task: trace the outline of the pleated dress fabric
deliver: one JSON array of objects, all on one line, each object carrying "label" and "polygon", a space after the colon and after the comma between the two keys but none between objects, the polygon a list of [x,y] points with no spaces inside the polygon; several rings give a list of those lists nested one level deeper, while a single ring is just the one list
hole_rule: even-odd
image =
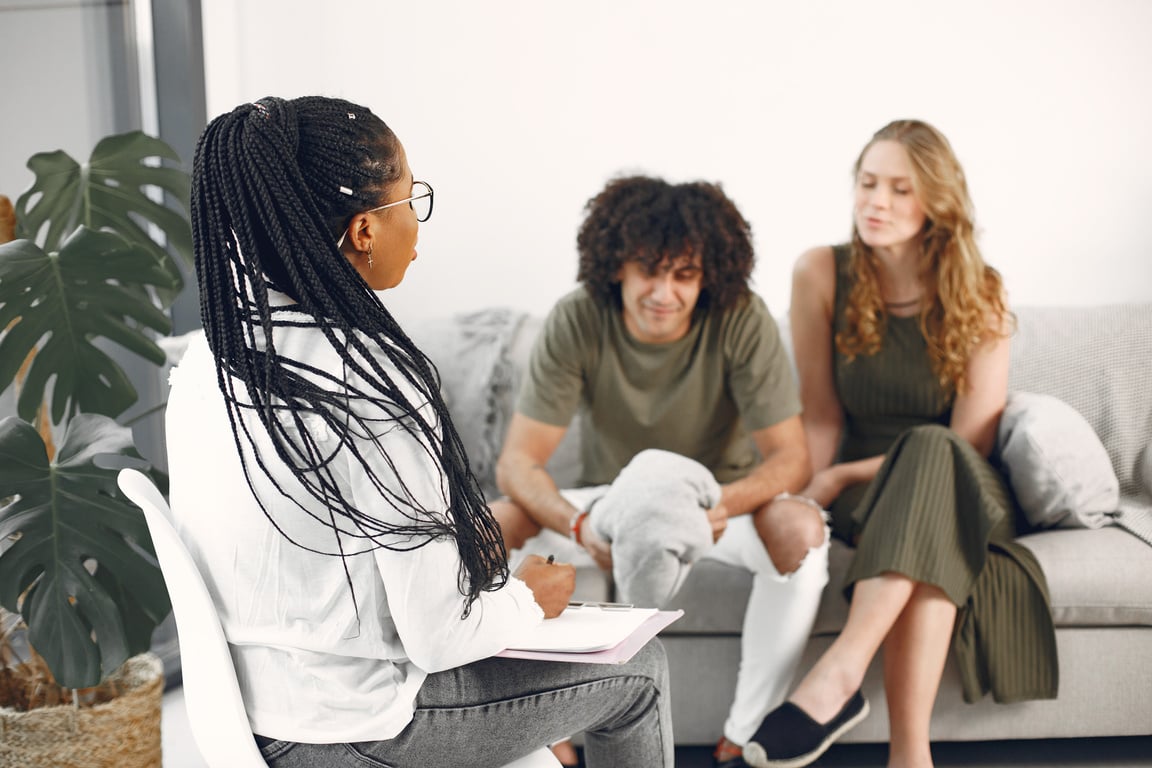
[{"label": "pleated dress fabric", "polygon": [[[857,581],[893,572],[939,587],[958,608],[952,646],[959,668],[965,700],[972,703],[990,692],[998,703],[1055,697],[1059,683],[1055,640],[1045,576],[1031,552],[1013,541],[1018,532],[1018,513],[1002,473],[948,427],[953,399],[934,375],[918,317],[889,317],[881,347],[875,355],[859,355],[852,360],[834,351],[835,382],[846,418],[840,462],[885,455],[884,463],[872,482],[848,488],[831,507],[833,532],[856,549],[845,583],[846,596]],[[847,330],[844,311],[852,282],[847,245],[835,248],[837,271],[835,328],[837,333]]]}]

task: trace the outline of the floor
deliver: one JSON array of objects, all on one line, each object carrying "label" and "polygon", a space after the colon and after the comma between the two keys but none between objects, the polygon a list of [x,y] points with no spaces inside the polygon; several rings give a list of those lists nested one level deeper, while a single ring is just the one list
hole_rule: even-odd
[{"label": "floor", "polygon": [[[1090,739],[934,744],[934,757],[938,768],[1152,768],[1152,736],[1120,739]],[[162,720],[163,768],[206,768],[193,740],[188,726],[181,688],[175,688],[165,693]],[[886,755],[885,745],[835,745],[816,765],[826,768],[883,768]],[[706,747],[677,749],[676,768],[710,768],[710,749]]]},{"label": "floor", "polygon": [[[1152,737],[1126,739],[1062,740],[934,744],[933,751],[936,768],[1152,768]],[[886,746],[881,744],[835,745],[814,765],[826,768],[881,768],[885,766]],[[707,747],[677,750],[676,768],[710,768],[710,751]]]}]

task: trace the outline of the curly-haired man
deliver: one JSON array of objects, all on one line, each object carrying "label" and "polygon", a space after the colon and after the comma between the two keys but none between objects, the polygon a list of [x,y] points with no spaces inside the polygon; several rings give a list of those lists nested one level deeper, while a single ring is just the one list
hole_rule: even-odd
[{"label": "curly-haired man", "polygon": [[[607,493],[623,469],[642,451],[659,448],[694,460],[711,472],[718,484],[719,502],[698,511],[715,542],[702,556],[747,569],[753,574],[753,587],[744,621],[741,662],[735,695],[715,757],[716,766],[740,766],[740,747],[750,738],[766,712],[783,700],[808,636],[827,575],[828,533],[819,505],[787,493],[803,487],[811,473],[795,381],[777,327],[766,305],[748,286],[754,262],[750,226],[718,185],[700,182],[673,184],[648,176],[615,179],[589,202],[578,236],[580,287],[560,300],[550,312],[535,346],[497,468],[497,482],[507,497],[491,504],[511,551],[539,535],[559,557],[581,558],[581,546],[602,568],[611,569],[613,546],[588,519],[590,507]],[[545,467],[576,416],[583,474],[578,488],[560,491]],[[552,531],[572,542],[566,554]]]}]

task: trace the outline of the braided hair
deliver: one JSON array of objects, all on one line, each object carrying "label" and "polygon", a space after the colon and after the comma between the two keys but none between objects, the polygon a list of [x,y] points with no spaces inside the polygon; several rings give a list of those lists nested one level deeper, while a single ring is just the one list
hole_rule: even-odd
[{"label": "braided hair", "polygon": [[[330,97],[304,97],[291,100],[268,98],[241,106],[212,120],[199,139],[194,160],[191,209],[202,321],[247,482],[260,507],[282,534],[291,539],[260,498],[243,444],[277,492],[288,497],[257,450],[243,414],[253,414],[265,428],[279,459],[328,514],[319,520],[333,529],[335,548],[319,553],[345,557],[381,547],[403,552],[449,536],[455,540],[461,560],[458,582],[466,617],[481,592],[501,588],[509,573],[501,532],[485,502],[440,393],[438,374],[342,253],[336,243],[355,214],[381,205],[404,171],[400,143],[388,126],[365,107]],[[412,436],[440,472],[444,511],[425,509],[410,492],[377,436],[399,427]],[[378,492],[382,506],[395,512],[390,522],[354,505],[341,491],[333,465],[306,424],[318,419],[337,437]],[[323,371],[279,353],[274,329],[303,324],[318,329],[344,362],[344,372]],[[283,307],[269,301],[270,291],[286,295],[293,304]],[[390,472],[386,478],[372,468],[381,458]]]}]

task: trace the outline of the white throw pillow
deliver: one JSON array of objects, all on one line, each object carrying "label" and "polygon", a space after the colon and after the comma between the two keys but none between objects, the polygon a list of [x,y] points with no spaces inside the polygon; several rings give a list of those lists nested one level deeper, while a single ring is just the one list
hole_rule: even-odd
[{"label": "white throw pillow", "polygon": [[999,426],[999,453],[1012,488],[1029,522],[1038,527],[1067,527],[1096,528],[1111,522],[1119,506],[1119,483],[1107,452],[1094,430],[1082,415],[1068,404],[1050,395],[1024,392],[1011,392]]}]

